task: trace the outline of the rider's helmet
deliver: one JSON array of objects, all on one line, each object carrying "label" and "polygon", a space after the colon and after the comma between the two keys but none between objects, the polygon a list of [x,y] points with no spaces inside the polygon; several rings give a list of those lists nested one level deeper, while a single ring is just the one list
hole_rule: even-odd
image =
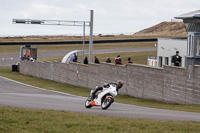
[{"label": "rider's helmet", "polygon": [[118,79],[116,83],[117,89],[120,89],[123,85],[123,81],[119,80]]}]

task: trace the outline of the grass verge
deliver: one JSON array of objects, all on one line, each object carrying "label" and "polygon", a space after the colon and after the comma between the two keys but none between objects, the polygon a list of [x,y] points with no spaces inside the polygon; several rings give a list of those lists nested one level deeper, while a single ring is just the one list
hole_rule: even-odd
[{"label": "grass verge", "polygon": [[[11,67],[2,67],[1,65],[0,70],[0,76],[3,76],[20,82],[35,86],[47,89],[59,91],[76,95],[88,97],[91,89],[75,86],[67,84],[64,84],[53,81],[46,80],[30,76],[29,76],[14,72],[11,72]],[[154,100],[150,100],[140,99],[125,95],[119,95],[115,98],[115,102],[116,102],[135,105],[142,106],[150,107],[155,108],[166,109],[183,111],[194,112],[200,112],[200,105],[186,105],[167,103],[159,102]]]},{"label": "grass verge", "polygon": [[115,133],[140,133],[138,132],[147,133],[172,133],[182,133],[187,132],[198,133],[200,130],[200,122],[184,121],[177,122],[175,121],[169,121],[138,119],[133,119],[116,117],[112,117],[100,115],[97,116],[95,115],[82,114],[78,113],[62,111],[48,110],[41,110],[23,109],[7,107],[0,107],[0,133],[6,133],[4,132],[14,133],[18,132],[22,133],[37,132],[44,132],[53,133],[57,132],[62,133],[75,133],[79,132],[84,133],[100,133],[104,132]]},{"label": "grass verge", "polygon": [[[120,49],[137,48],[149,48],[156,47],[154,46],[156,42],[125,42],[123,43],[111,43],[93,44],[93,46],[94,50],[101,49]],[[60,45],[31,45],[32,47],[36,47],[38,48],[38,52],[57,51],[67,51],[78,50],[82,50],[83,44],[62,44]],[[20,47],[25,45],[0,45],[0,52],[1,54],[14,53],[19,53],[20,51]],[[87,43],[85,46],[85,50],[89,50],[89,46]]]}]

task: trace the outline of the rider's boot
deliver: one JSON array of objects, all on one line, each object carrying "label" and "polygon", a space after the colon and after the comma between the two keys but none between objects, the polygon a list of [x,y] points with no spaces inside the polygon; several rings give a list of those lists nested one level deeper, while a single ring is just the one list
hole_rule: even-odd
[{"label": "rider's boot", "polygon": [[92,100],[90,101],[94,100],[96,91],[93,91],[91,94],[91,95],[88,100]]},{"label": "rider's boot", "polygon": [[90,96],[88,100],[92,100],[90,101],[94,100],[95,96],[96,95],[92,93],[91,98]]},{"label": "rider's boot", "polygon": [[98,87],[97,85],[96,89],[92,92],[90,99],[89,97],[89,100],[94,100],[95,96],[95,95],[97,92],[98,91],[103,89],[103,87]]}]

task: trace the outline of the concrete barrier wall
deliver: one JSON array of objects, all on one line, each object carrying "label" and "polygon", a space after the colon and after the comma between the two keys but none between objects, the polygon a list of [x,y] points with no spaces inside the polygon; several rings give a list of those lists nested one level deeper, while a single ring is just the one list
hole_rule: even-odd
[{"label": "concrete barrier wall", "polygon": [[167,102],[171,102],[176,101],[178,103],[184,104],[185,102],[185,93],[186,85],[187,73],[187,69],[185,68],[169,67],[164,67],[164,82],[163,97],[163,101]]},{"label": "concrete barrier wall", "polygon": [[186,104],[200,104],[200,66],[190,66],[187,68],[168,66],[164,66],[164,68],[159,68],[151,67],[144,65],[133,64],[125,66],[103,63],[99,64],[90,64],[86,65],[75,63],[66,64],[58,62],[34,62],[24,61],[20,63],[20,72],[26,75],[30,75],[41,78],[52,80],[59,82],[64,83],[85,87],[93,89],[97,86],[102,85],[109,82],[114,82],[119,79],[124,81],[124,85],[122,89],[120,89],[119,93],[145,99],[154,99],[160,101],[175,103]]},{"label": "concrete barrier wall", "polygon": [[30,75],[36,77],[47,79],[51,80],[51,62],[38,62],[22,61],[24,62],[20,62],[20,73],[22,73],[26,75]]},{"label": "concrete barrier wall", "polygon": [[162,101],[163,93],[163,68],[154,68],[142,65],[131,65],[127,66],[127,75],[128,89],[128,94],[135,97],[149,99],[153,99],[157,100]]},{"label": "concrete barrier wall", "polygon": [[188,69],[187,76],[186,85],[188,85],[184,88],[186,89],[185,92],[185,103],[188,104],[200,104],[200,66],[189,66]]}]

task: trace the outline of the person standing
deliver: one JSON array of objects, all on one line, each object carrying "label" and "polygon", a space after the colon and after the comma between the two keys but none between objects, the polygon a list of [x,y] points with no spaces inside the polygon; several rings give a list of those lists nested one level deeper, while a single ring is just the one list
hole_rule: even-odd
[{"label": "person standing", "polygon": [[130,64],[134,63],[130,60],[132,59],[129,57],[127,63],[127,64],[131,63]]},{"label": "person standing", "polygon": [[95,62],[93,62],[99,64],[100,63],[97,57],[95,56],[94,55]]},{"label": "person standing", "polygon": [[84,59],[84,64],[88,64],[88,60],[86,55]]},{"label": "person standing", "polygon": [[182,57],[179,55],[179,51],[176,51],[176,55],[173,56],[171,62],[174,63],[174,66],[181,66]]},{"label": "person standing", "polygon": [[120,62],[122,62],[120,55],[119,56],[118,54],[117,59],[119,59]]},{"label": "person standing", "polygon": [[28,50],[26,53],[26,57],[30,57],[30,52]]},{"label": "person standing", "polygon": [[73,62],[77,62],[77,57],[76,53],[74,53],[73,60]]},{"label": "person standing", "polygon": [[110,57],[107,57],[106,63],[111,63],[111,61]]},{"label": "person standing", "polygon": [[116,57],[115,60],[115,64],[123,65],[120,60]]}]

